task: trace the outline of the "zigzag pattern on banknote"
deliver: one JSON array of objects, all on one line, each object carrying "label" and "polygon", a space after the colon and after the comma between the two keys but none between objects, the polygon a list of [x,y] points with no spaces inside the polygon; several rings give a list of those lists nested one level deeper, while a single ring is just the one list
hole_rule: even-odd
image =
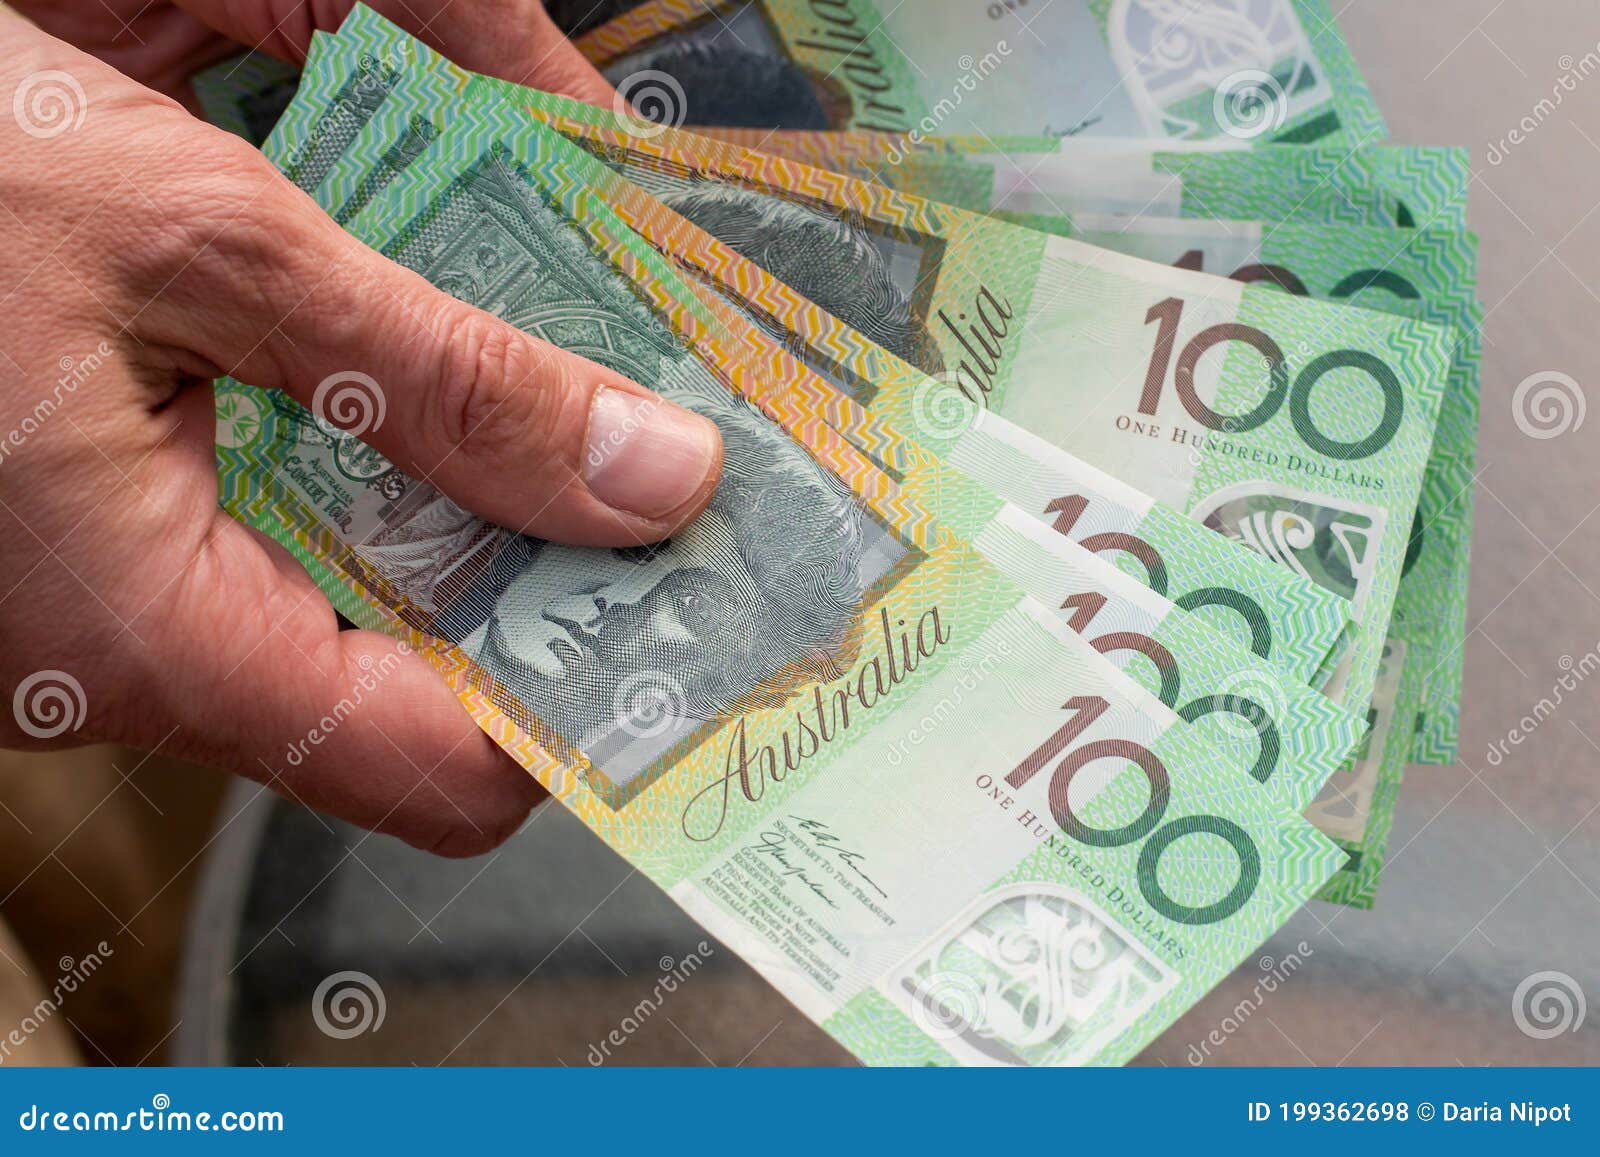
[{"label": "zigzag pattern on banknote", "polygon": [[1459,229],[1466,228],[1465,209],[1471,176],[1469,148],[1456,146],[1421,149],[1404,148],[1379,150],[1373,157],[1373,178],[1388,184],[1414,201],[1415,225],[1421,227],[1437,224]]},{"label": "zigzag pattern on banknote", "polygon": [[1367,911],[1373,907],[1383,859],[1380,854],[1362,853],[1357,846],[1341,841],[1334,842],[1353,857],[1351,864],[1327,881],[1317,893],[1316,898],[1323,901]]},{"label": "zigzag pattern on banknote", "polygon": [[1297,640],[1327,638],[1329,624],[1333,621],[1330,609],[1320,596],[1320,588],[1308,583],[1287,583],[1268,591],[1250,587],[1260,598],[1269,598],[1286,611],[1281,617],[1287,620],[1290,628],[1280,633],[1281,651],[1294,652]]},{"label": "zigzag pattern on banknote", "polygon": [[1407,660],[1424,663],[1423,713],[1418,717],[1409,755],[1412,763],[1453,764],[1458,755],[1460,702],[1462,691],[1462,657],[1458,646],[1442,642],[1466,637],[1468,570],[1473,512],[1472,486],[1475,467],[1481,369],[1481,308],[1472,289],[1475,252],[1469,235],[1457,230],[1428,229],[1415,232],[1411,245],[1439,267],[1464,271],[1451,287],[1459,291],[1444,319],[1456,326],[1457,344],[1433,455],[1424,478],[1422,508],[1429,512],[1430,530],[1447,521],[1456,549],[1445,590],[1431,593],[1437,596],[1428,609],[1436,625],[1434,636],[1441,643]]},{"label": "zigzag pattern on banknote", "polygon": [[[1285,825],[1280,851],[1283,861],[1297,866],[1299,879],[1313,880],[1315,871],[1313,865],[1317,857],[1325,855],[1325,836],[1312,826]],[[1348,854],[1352,849],[1341,841],[1334,840]],[[1347,874],[1342,870],[1330,884]]]},{"label": "zigzag pattern on banknote", "polygon": [[[1388,146],[1348,149],[1327,145],[1277,146],[1199,152],[1157,151],[1151,155],[1152,169],[1182,178],[1185,215],[1230,219],[1257,219],[1369,225],[1381,222],[1403,226],[1464,228],[1468,154],[1459,148]],[[1326,188],[1336,196],[1307,199],[1306,190]]]},{"label": "zigzag pattern on banknote", "polygon": [[[737,286],[741,297],[794,332],[806,332],[808,341],[838,367],[862,370],[880,387],[902,382],[914,386],[924,379],[921,373],[841,323],[777,279],[766,276],[737,253],[620,181],[611,191],[611,203],[625,221],[659,241],[670,235],[674,248],[693,265],[721,283]],[[1298,657],[1305,670],[1314,670],[1324,658],[1325,642],[1338,636],[1343,622],[1340,608],[1310,582],[1292,582],[1286,572],[1265,589],[1244,576],[1243,589],[1259,601],[1270,601],[1289,628],[1277,632],[1280,647],[1275,657],[1293,665]],[[847,178],[790,165],[820,178],[812,187],[838,186],[838,201],[853,195],[863,186]],[[785,164],[777,158],[752,158],[734,153],[740,159],[728,169],[741,168],[746,160],[758,172]],[[1203,573],[1212,560],[1195,554],[1194,573]],[[583,128],[584,135],[615,138],[616,134],[591,127]],[[781,378],[799,387],[810,376]],[[900,205],[921,206],[924,202],[907,198]],[[832,397],[832,389],[816,392],[819,399]],[[1171,549],[1184,554],[1181,538]],[[730,155],[732,149],[719,150],[719,160]],[[574,124],[552,115],[556,123]],[[1131,559],[1118,564],[1132,567]]]},{"label": "zigzag pattern on banknote", "polygon": [[594,64],[601,66],[670,30],[727,5],[717,0],[649,0],[643,4],[595,28],[575,41],[576,46]]},{"label": "zigzag pattern on banknote", "polygon": [[[383,580],[284,484],[263,453],[281,435],[273,418],[259,423],[255,437],[236,447],[217,446],[219,489],[223,509],[233,517],[263,533],[290,551],[312,575],[323,574],[336,581],[317,584],[339,611],[361,627],[382,631],[406,644],[440,672],[476,723],[552,791],[560,790],[569,770],[499,709],[492,686],[458,648],[429,634],[423,616],[404,613],[404,599],[382,595]],[[219,396],[257,393],[250,388],[226,378],[217,384]],[[262,486],[263,474],[273,481]],[[400,614],[390,609],[401,605]]]},{"label": "zigzag pattern on banknote", "polygon": [[[665,261],[622,222],[612,225],[609,211],[598,206],[591,215],[577,223],[594,241],[593,249],[637,285],[675,333],[701,350],[703,364],[742,377],[754,369],[755,378],[745,379],[744,394],[758,400],[774,419],[792,427],[809,429],[808,444],[819,450],[832,470],[868,503],[891,514],[911,540],[921,545],[933,541],[939,525],[928,510],[906,488],[888,485],[888,479],[819,418],[785,403],[777,384],[787,385],[810,373],[778,343],[764,344],[759,350],[737,340],[738,327],[729,325],[699,298],[680,298],[670,293],[663,278],[628,276],[627,266],[634,263],[648,270]],[[571,189],[571,171],[554,160],[538,170],[546,186],[582,196],[584,191]]]}]

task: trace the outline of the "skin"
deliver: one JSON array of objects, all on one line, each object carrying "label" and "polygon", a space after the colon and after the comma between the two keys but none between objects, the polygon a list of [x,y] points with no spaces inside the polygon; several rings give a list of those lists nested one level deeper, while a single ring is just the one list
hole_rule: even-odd
[{"label": "skin", "polygon": [[[382,385],[388,418],[366,439],[408,473],[426,478],[470,511],[539,537],[622,548],[660,539],[700,513],[714,489],[721,453],[701,454],[690,497],[659,517],[644,518],[605,505],[582,475],[589,403],[600,386],[646,397],[643,387],[528,336],[439,292],[350,239],[249,146],[186,112],[191,72],[249,45],[297,61],[315,29],[335,30],[350,4],[315,0],[52,0],[15,3],[39,28],[0,8],[0,330],[0,687],[7,699],[37,671],[66,671],[84,691],[78,727],[48,740],[30,735],[17,712],[0,710],[0,746],[29,749],[114,740],[244,774],[314,807],[445,855],[482,853],[512,833],[541,794],[534,781],[479,731],[434,670],[378,633],[339,630],[333,610],[288,553],[218,512],[210,378],[225,373],[310,403],[317,383],[356,368]],[[467,67],[608,104],[612,91],[553,28],[537,0],[407,0],[373,6]],[[46,138],[25,133],[8,100],[31,75],[66,71],[84,90],[83,124]],[[374,669],[387,674],[331,732],[318,723]],[[86,373],[42,421],[36,415],[70,366]]]}]

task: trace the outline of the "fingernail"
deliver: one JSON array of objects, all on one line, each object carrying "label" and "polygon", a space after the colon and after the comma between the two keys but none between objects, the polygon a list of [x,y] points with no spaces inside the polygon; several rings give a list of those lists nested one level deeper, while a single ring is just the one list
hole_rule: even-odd
[{"label": "fingernail", "polygon": [[595,391],[589,414],[584,479],[591,492],[610,507],[647,518],[660,518],[681,506],[701,487],[717,458],[721,435],[709,420],[655,396],[642,397],[603,386]]}]

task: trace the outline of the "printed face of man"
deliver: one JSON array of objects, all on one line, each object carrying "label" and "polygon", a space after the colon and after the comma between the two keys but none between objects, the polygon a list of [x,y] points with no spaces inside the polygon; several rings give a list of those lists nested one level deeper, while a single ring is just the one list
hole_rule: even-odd
[{"label": "printed face of man", "polygon": [[665,544],[616,551],[534,544],[533,556],[501,592],[487,621],[463,640],[463,648],[536,715],[593,758],[617,782],[643,769],[642,750],[614,762],[598,758],[596,748],[615,753],[632,738],[682,735],[794,661],[830,654],[851,626],[865,588],[877,575],[862,572],[866,515],[848,490],[775,426],[713,382],[699,392],[672,392],[673,400],[712,417],[724,433],[724,477],[707,513]]},{"label": "printed face of man", "polygon": [[479,660],[536,713],[581,748],[622,723],[637,704],[619,701],[624,683],[633,675],[661,689],[663,709],[683,716],[693,702],[718,699],[715,689],[763,629],[765,601],[738,552],[732,525],[714,509],[676,540],[657,549],[545,551],[510,583],[482,631]]},{"label": "printed face of man", "polygon": [[916,245],[876,237],[844,217],[824,213],[765,194],[714,182],[704,182],[661,196],[672,209],[890,352],[933,375],[944,370],[939,351],[910,302],[917,266],[906,262],[921,257]]}]

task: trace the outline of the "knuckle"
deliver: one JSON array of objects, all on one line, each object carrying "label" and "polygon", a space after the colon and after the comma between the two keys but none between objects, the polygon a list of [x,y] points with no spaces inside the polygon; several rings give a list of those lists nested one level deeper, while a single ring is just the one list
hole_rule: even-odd
[{"label": "knuckle", "polygon": [[293,215],[276,211],[281,176],[243,141],[218,132],[199,151],[202,164],[186,165],[170,174],[141,223],[141,244],[127,254],[133,276],[158,292],[212,302],[220,291],[236,301],[241,294],[267,296],[277,290],[300,247],[295,243]]},{"label": "knuckle", "polygon": [[550,398],[565,389],[559,382],[554,392],[541,383],[554,367],[540,368],[540,363],[556,361],[543,357],[536,341],[488,314],[469,310],[450,323],[442,334],[440,379],[437,384],[440,428],[451,443],[479,456],[495,457],[526,446],[548,442],[555,418]]}]

